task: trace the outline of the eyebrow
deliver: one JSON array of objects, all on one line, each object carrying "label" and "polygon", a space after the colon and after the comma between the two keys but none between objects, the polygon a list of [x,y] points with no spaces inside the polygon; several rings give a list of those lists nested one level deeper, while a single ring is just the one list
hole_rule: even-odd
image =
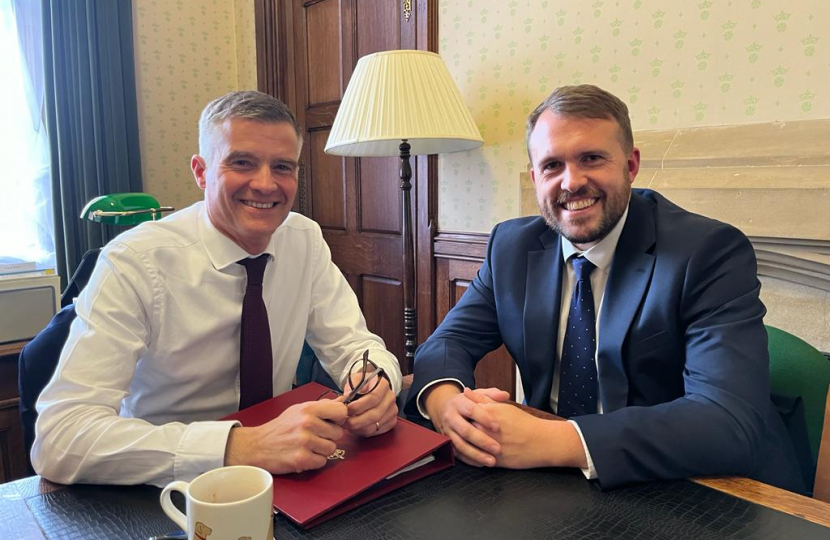
[{"label": "eyebrow", "polygon": [[593,155],[602,156],[600,157],[607,158],[610,154],[610,152],[603,150],[597,149],[592,150],[588,150],[580,153],[578,157],[582,158]]},{"label": "eyebrow", "polygon": [[256,156],[248,152],[240,151],[231,151],[223,160],[223,162],[231,162],[238,159],[245,159],[256,160]]},{"label": "eyebrow", "polygon": [[[243,151],[232,151],[224,158],[223,162],[228,163],[238,159],[246,159],[254,161],[259,161],[259,159],[256,155],[249,152]],[[276,161],[279,163],[286,164],[290,165],[294,167],[298,167],[298,161],[293,159],[285,158],[281,158]]]},{"label": "eyebrow", "polygon": [[[580,158],[591,155],[595,155],[608,156],[611,152],[597,148],[589,149],[578,152],[577,157]],[[544,154],[540,157],[539,162],[564,161],[568,158],[559,154],[551,153],[549,154]]]},{"label": "eyebrow", "polygon": [[282,158],[277,160],[278,163],[291,165],[292,166],[296,168],[299,165],[297,160]]}]

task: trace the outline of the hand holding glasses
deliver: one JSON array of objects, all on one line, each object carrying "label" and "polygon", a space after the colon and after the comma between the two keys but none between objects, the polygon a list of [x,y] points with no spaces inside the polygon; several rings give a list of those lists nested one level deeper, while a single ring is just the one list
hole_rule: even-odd
[{"label": "hand holding glasses", "polygon": [[[362,359],[355,362],[350,366],[345,389],[343,403],[346,405],[375,390],[382,379],[386,378],[384,370],[369,359],[369,351],[368,349],[363,352]],[[340,395],[333,390],[328,390],[317,399],[336,397]]]},{"label": "hand holding glasses", "polygon": [[[362,358],[351,365],[347,379],[344,384],[345,389],[342,398],[336,391],[327,391],[318,398],[337,399],[348,406],[348,418],[342,426],[350,432],[364,436],[375,436],[386,432],[395,427],[398,411],[395,401],[395,395],[388,377],[383,369],[369,359],[369,351],[365,350]],[[379,388],[382,379],[386,379],[389,387]],[[365,401],[361,400],[354,405],[349,405],[364,396],[369,396]]]}]

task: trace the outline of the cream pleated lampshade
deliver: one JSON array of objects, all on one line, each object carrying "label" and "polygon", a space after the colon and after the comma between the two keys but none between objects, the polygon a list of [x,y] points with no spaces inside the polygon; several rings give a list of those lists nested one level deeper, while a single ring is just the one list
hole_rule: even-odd
[{"label": "cream pleated lampshade", "polygon": [[458,90],[440,56],[431,52],[411,50],[397,50],[371,54],[360,58],[342,100],[325,148],[325,153],[346,156],[400,156],[399,145],[405,138],[411,146],[410,155],[434,154],[468,150],[481,146],[483,141],[469,111],[463,102]]}]

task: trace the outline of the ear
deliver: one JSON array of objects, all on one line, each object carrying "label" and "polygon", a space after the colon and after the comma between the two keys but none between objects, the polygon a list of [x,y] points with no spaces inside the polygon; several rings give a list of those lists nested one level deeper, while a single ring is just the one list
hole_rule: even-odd
[{"label": "ear", "polygon": [[198,155],[193,155],[191,159],[191,168],[196,182],[200,189],[205,190],[206,184],[206,180],[205,176],[206,170],[206,164],[204,158]]},{"label": "ear", "polygon": [[535,170],[532,164],[532,162],[530,165],[529,172],[531,176],[531,179],[535,187],[536,184],[536,181]]},{"label": "ear", "polygon": [[634,147],[628,157],[627,162],[627,168],[630,178],[630,183],[634,184],[633,183],[639,171],[640,165],[640,149]]}]

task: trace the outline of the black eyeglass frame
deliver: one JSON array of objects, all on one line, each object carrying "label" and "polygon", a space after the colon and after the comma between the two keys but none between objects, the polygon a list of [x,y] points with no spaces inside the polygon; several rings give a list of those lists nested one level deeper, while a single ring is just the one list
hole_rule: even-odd
[{"label": "black eyeglass frame", "polygon": [[[360,370],[361,379],[354,387],[349,375],[346,384],[350,390],[347,395],[344,391],[345,398],[343,402],[346,405],[375,390],[382,379],[389,380],[383,368],[379,366],[369,359],[369,349],[365,350],[361,359],[354,362],[348,370],[350,375],[352,373],[358,363],[363,362]],[[333,390],[328,390],[318,397],[318,400],[329,394],[339,396],[339,394]],[[374,384],[371,388],[364,392],[365,386],[371,382],[374,378]],[[370,367],[374,369],[367,378],[367,371]]]}]

